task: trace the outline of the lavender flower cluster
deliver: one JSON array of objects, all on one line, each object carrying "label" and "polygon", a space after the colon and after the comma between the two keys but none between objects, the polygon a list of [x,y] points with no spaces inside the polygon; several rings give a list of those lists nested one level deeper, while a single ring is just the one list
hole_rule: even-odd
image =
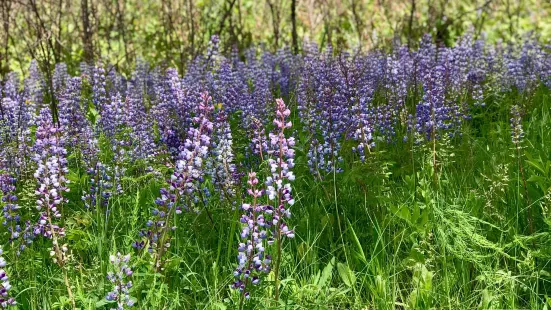
[{"label": "lavender flower cluster", "polygon": [[[209,118],[213,108],[212,99],[206,91],[201,96],[201,101],[197,108],[197,114],[193,119],[194,126],[189,129],[187,139],[180,149],[173,173],[168,181],[168,187],[160,190],[160,197],[155,200],[155,206],[151,212],[152,218],[146,222],[147,229],[140,231],[140,237],[146,237],[148,251],[155,256],[155,268],[160,269],[162,265],[163,254],[170,248],[170,232],[175,230],[176,226],[170,223],[175,213],[180,214],[185,210],[192,210],[197,200],[197,195],[204,179],[205,172],[203,168],[204,163],[209,153],[209,147],[211,146],[210,135],[213,129],[213,125]],[[146,245],[144,240],[134,242],[133,247],[140,249]]]},{"label": "lavender flower cluster", "polygon": [[7,263],[5,259],[2,255],[4,250],[0,249],[0,308],[8,308],[9,306],[13,306],[17,304],[16,300],[12,297],[9,296],[9,292],[11,288],[7,274],[4,268],[6,267]]},{"label": "lavender flower cluster", "polygon": [[39,125],[36,131],[36,141],[34,147],[34,159],[37,164],[37,169],[34,175],[40,185],[36,192],[38,197],[37,206],[37,210],[45,209],[52,212],[53,216],[57,218],[60,215],[57,206],[65,201],[61,193],[69,190],[66,186],[67,181],[65,176],[68,172],[66,157],[67,152],[64,146],[64,141],[63,132],[61,128],[54,126],[51,120],[51,116],[48,109],[43,109],[40,114]]},{"label": "lavender flower cluster", "polygon": [[41,235],[53,241],[53,247],[51,253],[56,263],[63,264],[66,259],[67,245],[59,245],[59,240],[65,236],[65,229],[58,224],[62,216],[61,206],[68,201],[62,194],[69,191],[68,184],[67,175],[69,171],[67,164],[65,143],[64,128],[53,125],[51,115],[48,107],[41,110],[36,131],[36,139],[34,147],[34,160],[37,166],[34,176],[38,183],[38,187],[35,192],[37,196],[37,210],[40,211],[39,219],[34,228],[35,235]]},{"label": "lavender flower cluster", "polygon": [[3,212],[4,220],[3,225],[7,227],[10,234],[10,242],[17,239],[20,235],[21,231],[20,223],[21,219],[20,214],[18,214],[19,207],[18,203],[18,199],[16,193],[16,178],[10,175],[5,173],[0,175],[0,189],[2,193],[1,201],[3,205]]},{"label": "lavender flower cluster", "polygon": [[[437,46],[430,36],[424,36],[416,50],[396,44],[391,51],[375,50],[366,53],[336,52],[329,46],[323,52],[314,44],[305,43],[302,55],[295,55],[287,48],[272,53],[259,45],[244,51],[235,50],[226,58],[220,51],[220,38],[213,36],[206,52],[191,61],[181,76],[174,68],[154,67],[139,59],[133,73],[126,77],[104,64],[81,64],[79,76],[69,76],[67,64],[56,64],[51,83],[47,82],[36,61],[32,62],[25,80],[13,71],[0,84],[0,176],[1,204],[9,241],[18,245],[18,254],[39,235],[53,241],[52,256],[61,267],[68,259],[68,246],[60,241],[65,235],[62,207],[68,205],[69,169],[83,179],[82,201],[71,201],[71,205],[108,214],[115,197],[125,194],[126,178],[136,166],[142,172],[151,172],[159,182],[163,182],[160,166],[169,167],[170,176],[154,202],[134,247],[151,253],[153,267],[159,272],[163,270],[177,226],[174,218],[185,212],[209,212],[208,202],[217,199],[239,206],[241,230],[234,286],[246,300],[254,286],[259,285],[266,274],[274,270],[277,285],[284,241],[294,237],[295,231],[289,222],[295,199],[291,184],[294,180],[295,150],[300,150],[313,176],[320,179],[345,170],[344,152],[348,149],[360,164],[386,145],[408,142],[421,144],[445,137],[460,137],[464,123],[497,104],[489,99],[509,92],[521,98],[530,98],[539,86],[551,87],[551,52],[530,35],[518,44],[490,43],[467,34],[452,47]],[[130,306],[128,256],[116,255],[112,260],[116,272],[108,277],[116,286],[107,298],[121,307]],[[37,181],[36,193],[38,214],[26,214],[19,205],[19,181]],[[523,140],[521,104],[510,107],[512,143],[519,145]],[[248,181],[243,196],[241,178],[248,170]],[[9,305],[9,299],[2,293],[0,305]]]},{"label": "lavender flower cluster", "polygon": [[113,290],[108,293],[105,300],[116,303],[117,307],[115,308],[111,308],[111,310],[123,310],[126,308],[133,307],[136,301],[130,297],[130,290],[132,287],[132,282],[130,279],[133,273],[132,269],[129,265],[130,259],[130,255],[122,255],[118,253],[115,255],[110,255],[109,260],[113,267],[113,271],[108,273],[107,278],[113,285]]},{"label": "lavender flower cluster", "polygon": [[234,161],[233,140],[227,113],[223,110],[217,111],[217,113],[214,123],[212,149],[212,156],[209,157],[207,161],[207,169],[216,190],[220,192],[223,199],[231,200],[231,198],[235,196],[235,189],[236,185],[239,181],[239,176]]},{"label": "lavender flower cluster", "polygon": [[[244,203],[241,208],[243,213],[239,221],[242,223],[241,240],[238,247],[238,266],[234,273],[236,280],[232,287],[238,289],[246,300],[250,297],[250,285],[258,285],[261,281],[261,276],[271,271],[272,256],[276,256],[276,279],[282,253],[281,253],[283,237],[294,238],[294,231],[288,227],[286,220],[292,216],[289,207],[295,203],[291,193],[291,182],[296,178],[291,170],[294,166],[294,149],[295,141],[293,137],[286,138],[285,130],[291,128],[292,124],[288,119],[291,113],[281,98],[276,100],[276,116],[274,120],[275,130],[269,134],[269,146],[267,162],[270,168],[270,174],[266,177],[265,188],[259,187],[259,181],[255,172],[249,173],[247,194],[252,197],[252,203]],[[263,196],[267,196],[269,202],[274,200],[274,204],[262,204],[260,200]],[[270,251],[266,252],[267,247],[271,247],[275,243],[278,247]]]},{"label": "lavender flower cluster", "polygon": [[252,203],[244,203],[241,208],[243,213],[239,221],[244,225],[240,234],[242,240],[238,247],[238,268],[233,272],[236,279],[233,284],[233,288],[238,289],[247,300],[250,296],[250,285],[257,285],[260,283],[262,274],[270,273],[272,256],[266,253],[266,247],[273,244],[274,240],[270,233],[270,229],[273,224],[265,217],[273,215],[273,206],[261,205],[260,200],[264,192],[258,188],[259,182],[255,172],[249,172],[247,183],[249,187],[247,190],[248,195],[252,197]]}]

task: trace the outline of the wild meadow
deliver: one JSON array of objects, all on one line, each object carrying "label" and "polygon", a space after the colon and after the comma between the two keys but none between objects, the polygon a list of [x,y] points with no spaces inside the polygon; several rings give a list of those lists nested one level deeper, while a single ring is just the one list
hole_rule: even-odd
[{"label": "wild meadow", "polygon": [[218,36],[212,36],[206,50],[191,61],[182,73],[166,64],[152,65],[138,58],[130,75],[118,70],[116,65],[99,61],[74,67],[58,62],[50,73],[31,61],[26,74],[8,72],[0,85],[0,193],[3,218],[0,230],[0,307],[21,309],[549,309],[551,301],[551,48],[529,34],[514,43],[490,42],[467,33],[447,48],[426,34],[415,48],[401,45],[367,51],[337,50],[305,42],[299,55],[284,47],[274,52],[257,45],[244,51],[220,52]]}]

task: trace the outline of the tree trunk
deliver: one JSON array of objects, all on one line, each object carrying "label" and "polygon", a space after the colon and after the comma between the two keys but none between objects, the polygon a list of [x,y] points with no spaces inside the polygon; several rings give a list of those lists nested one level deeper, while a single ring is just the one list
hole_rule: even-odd
[{"label": "tree trunk", "polygon": [[189,34],[190,50],[190,55],[195,56],[195,24],[193,8],[193,0],[188,0],[188,10],[189,18],[188,16],[190,32]]},{"label": "tree trunk", "polygon": [[280,18],[279,17],[279,8],[270,0],[267,1],[269,8],[270,6],[270,11],[272,16],[272,20],[274,39],[274,46],[276,50],[277,50],[279,43],[279,22]]},{"label": "tree trunk", "polygon": [[92,63],[94,59],[93,51],[92,32],[90,22],[89,13],[88,0],[81,0],[81,9],[83,32],[84,57],[84,59],[87,63]]},{"label": "tree trunk", "polygon": [[1,15],[3,22],[4,34],[3,32],[4,38],[3,46],[4,51],[0,55],[0,77],[8,73],[9,69],[9,46],[10,22],[11,4],[11,0],[0,0]]},{"label": "tree trunk", "polygon": [[291,12],[292,32],[292,45],[294,54],[298,54],[299,49],[298,48],[298,37],[296,25],[296,0],[292,0],[291,3]]},{"label": "tree trunk", "polygon": [[417,1],[413,0],[411,2],[411,8],[408,26],[408,48],[411,48],[412,33],[413,25],[413,19],[416,8],[416,2]]}]

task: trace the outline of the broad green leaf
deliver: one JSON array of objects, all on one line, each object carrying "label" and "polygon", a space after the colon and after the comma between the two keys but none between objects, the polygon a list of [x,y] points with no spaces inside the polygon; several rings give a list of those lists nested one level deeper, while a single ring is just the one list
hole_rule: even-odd
[{"label": "broad green leaf", "polygon": [[349,220],[347,218],[347,221],[351,235],[355,245],[356,245],[356,249],[355,253],[358,255],[356,255],[363,263],[367,263],[367,258],[366,260],[365,254],[362,247],[360,242]]},{"label": "broad green leaf", "polygon": [[324,288],[328,282],[330,282],[332,275],[333,267],[335,263],[335,257],[332,257],[330,261],[327,265],[323,270],[321,277],[318,283],[318,285],[320,288]]},{"label": "broad green leaf", "polygon": [[337,263],[337,269],[340,276],[343,281],[348,287],[352,287],[355,284],[356,278],[353,272],[348,266],[348,265],[341,263]]}]

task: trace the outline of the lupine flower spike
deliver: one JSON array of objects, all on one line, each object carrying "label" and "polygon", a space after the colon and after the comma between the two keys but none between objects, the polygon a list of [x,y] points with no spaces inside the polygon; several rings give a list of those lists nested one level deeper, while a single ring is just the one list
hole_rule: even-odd
[{"label": "lupine flower spike", "polygon": [[69,297],[72,302],[74,308],[76,308],[65,265],[68,258],[68,248],[66,244],[60,244],[61,239],[65,236],[65,229],[57,223],[62,218],[61,207],[68,200],[63,197],[63,193],[69,191],[67,184],[70,182],[65,178],[68,173],[65,144],[65,137],[62,127],[56,127],[52,122],[52,118],[48,107],[41,110],[36,131],[35,153],[34,158],[37,165],[37,169],[34,175],[38,182],[38,188],[36,189],[37,201],[37,208],[40,212],[40,216],[38,222],[35,226],[34,231],[35,235],[41,235],[52,240],[52,248],[50,253],[55,263],[59,265],[63,270],[65,283]]},{"label": "lupine flower spike", "polygon": [[[176,229],[170,222],[173,218],[173,214],[181,214],[183,210],[189,210],[194,202],[194,198],[199,188],[199,183],[203,182],[204,178],[203,163],[208,155],[210,143],[210,135],[213,129],[213,124],[209,119],[211,111],[215,108],[211,104],[212,99],[206,92],[201,95],[202,101],[199,105],[197,116],[193,119],[198,128],[193,127],[189,129],[188,137],[181,151],[174,171],[168,183],[169,187],[160,189],[161,196],[155,200],[155,206],[152,211],[153,218],[146,223],[147,229],[140,232],[140,236],[147,237],[148,245],[148,251],[154,255],[154,267],[157,271],[162,270],[163,256],[170,246],[170,232]],[[146,245],[142,239],[132,245],[139,250]]]},{"label": "lupine flower spike", "polygon": [[7,274],[4,268],[6,267],[7,263],[2,255],[4,250],[0,249],[0,308],[4,309],[17,304],[15,299],[9,296],[9,292],[11,288]]},{"label": "lupine flower spike", "polygon": [[275,299],[279,299],[279,267],[281,262],[283,237],[294,238],[294,231],[287,226],[285,219],[291,217],[291,213],[289,207],[295,203],[291,193],[291,186],[290,182],[295,180],[295,176],[291,170],[294,166],[294,157],[295,153],[293,148],[295,144],[294,137],[285,137],[285,130],[291,128],[292,124],[288,119],[290,115],[290,111],[286,106],[282,99],[276,99],[276,118],[273,120],[276,127],[273,132],[269,134],[270,146],[269,154],[272,156],[268,161],[271,172],[271,177],[268,177],[266,182],[268,198],[276,203],[272,219],[272,233],[276,240],[277,244],[276,263],[274,272],[276,280],[275,287]]},{"label": "lupine flower spike", "polygon": [[107,278],[114,285],[113,290],[108,293],[106,297],[107,301],[115,302],[117,306],[116,308],[111,308],[111,310],[123,310],[127,308],[135,306],[135,300],[131,298],[129,290],[132,288],[132,282],[130,279],[133,273],[132,269],[129,265],[130,258],[130,254],[122,256],[119,252],[115,255],[110,255],[110,262],[113,267],[113,271],[108,273]]},{"label": "lupine flower spike", "polygon": [[241,238],[238,248],[238,266],[234,273],[236,280],[233,285],[233,289],[238,289],[241,293],[241,303],[243,303],[243,299],[249,299],[250,295],[251,285],[258,285],[261,281],[262,275],[270,272],[271,256],[266,254],[266,246],[273,243],[269,229],[272,225],[265,217],[273,213],[273,207],[259,204],[259,199],[263,194],[262,190],[258,188],[259,181],[255,172],[250,172],[248,176],[248,188],[247,193],[252,199],[252,203],[244,203],[241,208],[243,212],[240,221],[242,225]]}]

